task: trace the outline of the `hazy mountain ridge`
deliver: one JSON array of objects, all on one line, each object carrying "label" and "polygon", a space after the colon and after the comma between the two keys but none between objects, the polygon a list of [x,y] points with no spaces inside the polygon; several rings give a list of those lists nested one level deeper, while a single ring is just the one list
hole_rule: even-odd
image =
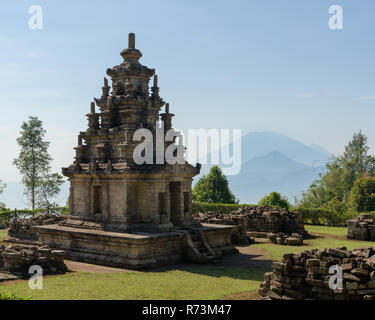
[{"label": "hazy mountain ridge", "polygon": [[[325,168],[325,164],[332,155],[322,147],[315,144],[308,146],[296,140],[280,134],[272,132],[251,132],[242,137],[242,153],[241,157],[242,161],[241,172],[237,175],[228,177],[231,189],[240,200],[241,203],[256,203],[266,194],[272,191],[277,191],[288,197],[292,201],[295,197],[299,197],[303,191],[307,189],[314,180],[318,178],[319,173],[323,172]],[[201,167],[203,174],[208,172],[211,165],[205,165]]]}]

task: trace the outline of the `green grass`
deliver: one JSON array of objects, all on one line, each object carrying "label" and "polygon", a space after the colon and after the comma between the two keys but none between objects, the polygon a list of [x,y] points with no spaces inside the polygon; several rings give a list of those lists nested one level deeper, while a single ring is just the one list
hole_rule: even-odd
[{"label": "green grass", "polygon": [[253,290],[258,290],[259,282],[263,280],[264,271],[257,269],[205,267],[193,267],[183,270],[176,270],[161,272],[120,273],[108,274],[80,273],[72,273],[60,276],[44,278],[44,288],[40,290],[29,290],[27,281],[8,284],[4,286],[0,285],[0,292],[24,296],[29,299],[138,299],[176,299],[180,300],[189,299],[205,300],[210,299],[217,299],[230,294]]},{"label": "green grass", "polygon": [[337,227],[319,226],[309,225],[305,225],[305,229],[310,233],[323,234],[337,236],[346,236],[347,234],[347,228],[343,227]]},{"label": "green grass", "polygon": [[0,230],[0,243],[7,238],[8,238],[8,230],[2,230],[4,229]]},{"label": "green grass", "polygon": [[315,238],[304,240],[304,244],[302,247],[294,246],[283,246],[267,243],[254,244],[258,247],[267,251],[269,256],[271,260],[280,260],[284,254],[289,253],[297,253],[304,250],[310,250],[316,248],[322,249],[327,248],[347,247],[349,249],[353,249],[362,247],[367,246],[375,246],[375,242],[364,241],[348,240],[345,237],[347,233],[347,228],[343,227],[310,226],[305,226],[305,229]]},{"label": "green grass", "polygon": [[[44,277],[44,290],[29,290],[27,281],[9,282],[0,286],[0,294],[7,294],[3,297],[22,297],[28,299],[127,299],[133,300],[150,299],[176,299],[180,300],[195,299],[199,300],[218,299],[238,293],[250,293],[258,289],[267,269],[262,269],[234,267],[225,267],[206,265],[198,265],[194,266],[183,267],[161,272],[131,272],[104,274],[75,272],[57,276]],[[335,228],[320,226],[305,226],[313,238],[304,241],[305,245],[301,247],[283,246],[266,243],[251,245],[266,250],[271,260],[280,260],[285,253],[296,253],[307,249],[345,246],[349,249],[358,248],[364,246],[375,245],[375,242],[354,241],[345,239],[346,228]],[[6,232],[0,230],[0,239],[6,238]]]}]

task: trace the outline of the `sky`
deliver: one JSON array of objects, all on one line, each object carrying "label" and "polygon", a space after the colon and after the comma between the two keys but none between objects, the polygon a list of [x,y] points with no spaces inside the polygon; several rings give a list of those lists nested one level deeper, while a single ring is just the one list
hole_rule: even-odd
[{"label": "sky", "polygon": [[[0,143],[1,147],[0,168],[0,179],[4,181],[19,181],[20,177],[12,162],[19,152],[15,139],[19,135],[20,125],[31,116],[37,116],[43,121],[53,158],[53,170],[58,171],[72,162],[78,133],[87,127],[86,113],[93,98],[100,96],[106,69],[122,62],[120,51],[127,47],[127,36],[130,31],[136,33],[136,47],[143,52],[142,64],[155,69],[159,77],[160,94],[170,105],[171,112],[175,113],[174,126],[183,130],[203,128],[239,128],[244,133],[254,131],[272,131],[287,135],[306,144],[318,144],[338,155],[354,133],[362,130],[368,137],[370,147],[375,152],[375,105],[374,58],[375,4],[373,0],[349,1],[329,0],[235,0],[231,1],[211,0],[200,1],[196,0],[79,1],[21,1],[2,0],[0,8]],[[330,30],[328,23],[330,16],[328,10],[331,5],[340,5],[343,10],[343,30]],[[43,30],[29,29],[29,7],[37,4],[43,8]]]}]

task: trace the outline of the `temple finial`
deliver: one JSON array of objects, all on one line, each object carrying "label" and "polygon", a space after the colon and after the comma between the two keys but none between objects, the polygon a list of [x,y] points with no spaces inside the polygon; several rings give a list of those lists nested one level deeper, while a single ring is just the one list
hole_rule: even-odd
[{"label": "temple finial", "polygon": [[95,103],[93,102],[91,102],[91,113],[94,114],[95,112]]},{"label": "temple finial", "polygon": [[105,76],[104,78],[104,86],[107,87],[108,87],[108,80]]},{"label": "temple finial", "polygon": [[129,33],[128,38],[128,48],[131,49],[135,49],[135,34],[133,33]]},{"label": "temple finial", "polygon": [[156,87],[158,86],[158,75],[155,74],[153,80],[153,86]]},{"label": "temple finial", "polygon": [[168,115],[169,111],[169,103],[166,103],[165,111]]}]

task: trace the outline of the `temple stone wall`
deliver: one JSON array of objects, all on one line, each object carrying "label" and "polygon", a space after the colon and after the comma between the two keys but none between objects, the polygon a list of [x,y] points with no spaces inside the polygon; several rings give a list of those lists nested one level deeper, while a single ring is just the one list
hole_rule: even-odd
[{"label": "temple stone wall", "polygon": [[193,215],[200,222],[241,226],[249,232],[253,232],[253,237],[263,237],[267,238],[267,233],[283,233],[287,235],[292,235],[293,233],[297,233],[305,237],[307,234],[302,222],[302,214],[295,212],[290,212],[285,209],[281,209],[264,206],[256,206],[254,207],[243,207],[228,214],[223,214],[212,212],[201,213]]},{"label": "temple stone wall", "polygon": [[66,220],[68,217],[61,215],[45,214],[39,213],[30,218],[24,219],[13,219],[9,225],[9,229],[8,233],[11,238],[12,242],[17,242],[21,240],[25,240],[34,241],[38,240],[38,236],[33,227],[39,225],[50,225],[59,223]]},{"label": "temple stone wall", "polygon": [[360,214],[356,219],[348,220],[347,223],[348,232],[347,237],[348,239],[352,239],[366,241],[375,241],[375,221],[374,216],[366,214]]},{"label": "temple stone wall", "polygon": [[60,250],[52,250],[45,246],[40,247],[36,246],[29,246],[11,245],[6,247],[2,245],[0,248],[0,270],[15,273],[20,273],[25,276],[28,276],[29,268],[34,265],[40,266],[43,270],[43,275],[65,273],[68,269],[64,262],[64,252]]},{"label": "temple stone wall", "polygon": [[[330,300],[375,300],[375,251],[372,247],[350,250],[350,251],[344,247],[336,249],[308,250],[295,254],[285,254],[282,260],[272,264],[273,271],[265,274],[264,281],[260,286],[259,292],[263,300],[303,300],[307,299]],[[329,287],[329,280],[334,275],[329,273],[330,266],[339,266],[343,272],[342,275],[343,285],[342,289],[333,289]]]}]

